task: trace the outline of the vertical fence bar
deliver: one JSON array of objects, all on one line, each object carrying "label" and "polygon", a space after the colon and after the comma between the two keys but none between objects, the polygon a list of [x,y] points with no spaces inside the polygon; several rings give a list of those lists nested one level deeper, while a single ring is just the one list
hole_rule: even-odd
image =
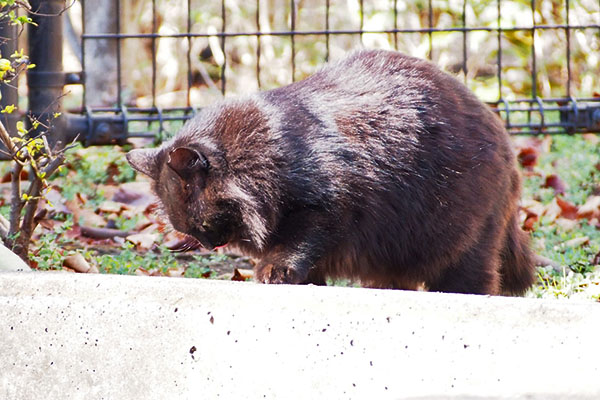
[{"label": "vertical fence bar", "polygon": [[86,95],[87,91],[85,82],[86,60],[85,51],[86,44],[86,40],[85,36],[86,32],[86,21],[85,14],[86,16],[85,0],[80,2],[81,6],[81,24],[82,28],[81,47],[81,63],[82,71],[84,75],[84,82],[82,90],[83,90],[82,103],[82,110],[85,110],[87,105],[86,102]]},{"label": "vertical fence bar", "polygon": [[291,12],[290,21],[291,27],[291,31],[290,35],[291,39],[291,57],[292,77],[292,81],[295,82],[295,68],[296,70],[295,61],[295,51],[296,53],[295,45],[295,41],[296,19],[296,13],[295,0],[290,0]]},{"label": "vertical fence bar", "polygon": [[[532,38],[531,47],[532,59],[531,57],[532,65],[531,77],[532,91],[532,100],[537,97],[537,82],[536,59],[535,36],[536,31],[535,8],[535,0],[531,0],[532,24],[531,32]],[[527,118],[529,126],[531,125],[532,117],[531,107],[528,107]]]},{"label": "vertical fence bar", "polygon": [[501,9],[501,0],[497,0],[497,43],[498,47],[497,54],[497,68],[498,90],[498,101],[500,102],[503,97],[502,90],[502,32]]},{"label": "vertical fence bar", "polygon": [[364,26],[364,5],[363,0],[361,0],[359,1],[360,23],[360,29],[359,27],[360,34],[360,38],[361,46],[364,45],[363,40],[364,34],[363,36]]},{"label": "vertical fence bar", "polygon": [[192,45],[191,32],[191,25],[192,27],[191,18],[191,0],[187,0],[187,12],[186,27],[187,37],[186,35],[187,43],[187,56],[186,60],[187,64],[187,83],[186,104],[189,109],[191,106],[191,91],[193,76],[192,77],[191,58],[191,49]]},{"label": "vertical fence bar", "polygon": [[535,36],[536,32],[535,9],[535,0],[531,0],[532,22],[532,27],[531,31],[532,39],[531,49],[532,55],[532,98],[535,98],[537,95],[537,78],[536,57]]},{"label": "vertical fence bar", "polygon": [[467,62],[467,36],[466,13],[466,6],[467,0],[463,0],[462,13],[462,24],[464,29],[463,32],[463,61],[462,65],[465,85],[467,82],[468,69]]},{"label": "vertical fence bar", "polygon": [[570,51],[571,53],[570,32],[570,23],[569,12],[570,4],[569,0],[566,0],[566,24],[565,28],[566,44],[566,51],[567,73],[566,96],[567,98],[571,96],[571,56]]},{"label": "vertical fence bar", "polygon": [[152,0],[152,29],[151,31],[153,34],[151,41],[152,63],[151,61],[152,69],[152,89],[151,87],[152,95],[152,107],[155,108],[156,106],[156,89],[157,75],[156,71],[157,67],[156,52],[156,38],[155,34],[157,33],[156,4],[156,0]]},{"label": "vertical fence bar", "polygon": [[[122,95],[121,93],[122,87],[121,50],[121,39],[119,35],[116,40],[117,40],[116,59],[117,57],[117,102],[119,109],[122,105]],[[116,17],[117,33],[120,34],[121,32],[121,21],[120,17],[121,11],[121,4],[120,0],[117,0],[117,13]]]},{"label": "vertical fence bar", "polygon": [[326,56],[325,61],[327,62],[329,61],[330,53],[330,19],[329,21],[330,15],[330,0],[326,0],[326,16],[325,20],[326,50]]},{"label": "vertical fence bar", "polygon": [[429,44],[428,59],[432,61],[433,55],[433,44],[432,39],[433,17],[433,13],[432,0],[428,0],[428,32]]},{"label": "vertical fence bar", "polygon": [[225,45],[226,20],[226,13],[225,0],[221,0],[221,15],[222,19],[221,40],[221,49],[223,53],[223,64],[221,70],[221,91],[223,95],[225,95],[226,89],[226,75],[227,59]]},{"label": "vertical fence bar", "polygon": [[260,0],[256,0],[256,24],[258,33],[256,37],[257,41],[256,60],[256,68],[257,84],[259,91],[261,88],[260,70],[261,50],[261,37],[260,32],[261,34],[260,13]]},{"label": "vertical fence bar", "polygon": [[394,0],[393,3],[394,29],[394,49],[398,51],[398,17],[397,0]]}]

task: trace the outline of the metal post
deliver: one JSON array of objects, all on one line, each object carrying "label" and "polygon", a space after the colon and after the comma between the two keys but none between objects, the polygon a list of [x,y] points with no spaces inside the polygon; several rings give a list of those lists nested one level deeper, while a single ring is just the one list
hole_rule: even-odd
[{"label": "metal post", "polygon": [[53,118],[53,113],[62,111],[62,97],[66,76],[63,70],[62,60],[63,46],[62,12],[65,8],[65,0],[30,0],[32,12],[30,16],[38,26],[29,26],[29,55],[31,62],[37,66],[33,69],[28,70],[27,76],[29,89],[28,93],[29,107],[32,116],[44,124],[51,123],[52,127],[48,139],[53,145],[60,143],[64,146],[67,139],[65,129],[65,117]]}]

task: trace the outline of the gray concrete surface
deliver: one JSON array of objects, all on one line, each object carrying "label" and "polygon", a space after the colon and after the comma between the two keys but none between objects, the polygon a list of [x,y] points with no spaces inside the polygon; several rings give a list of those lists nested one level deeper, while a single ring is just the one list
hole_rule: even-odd
[{"label": "gray concrete surface", "polygon": [[21,271],[26,272],[31,271],[31,268],[18,256],[6,247],[0,239],[0,272],[10,271],[15,272]]},{"label": "gray concrete surface", "polygon": [[453,398],[458,399],[513,398],[533,399],[600,398],[600,304],[590,303],[347,288],[302,286],[270,286],[245,283],[166,278],[87,275],[64,273],[1,273],[0,278],[0,399],[352,399]]}]

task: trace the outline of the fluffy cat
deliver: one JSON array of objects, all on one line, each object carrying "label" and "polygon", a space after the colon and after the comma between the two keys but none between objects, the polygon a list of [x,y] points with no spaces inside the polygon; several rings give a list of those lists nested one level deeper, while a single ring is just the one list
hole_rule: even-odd
[{"label": "fluffy cat", "polygon": [[533,283],[535,266],[526,233],[522,232],[517,221],[520,178],[508,136],[500,119],[462,84],[427,61],[388,51],[360,51],[327,66],[308,78],[280,88],[237,99],[226,100],[205,109],[187,123],[175,137],[156,149],[133,150],[126,155],[133,168],[155,180],[153,186],[174,228],[197,239],[207,249],[228,244],[260,260],[254,274],[261,283],[325,283],[326,277],[357,279],[368,287],[415,289],[423,286],[431,291],[489,294],[521,294]]}]

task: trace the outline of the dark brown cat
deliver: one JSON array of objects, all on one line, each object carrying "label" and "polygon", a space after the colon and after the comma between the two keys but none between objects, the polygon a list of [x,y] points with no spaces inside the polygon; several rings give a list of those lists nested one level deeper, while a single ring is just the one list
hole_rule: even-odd
[{"label": "dark brown cat", "polygon": [[362,50],[339,62],[330,64],[306,79],[287,86],[205,108],[182,128],[176,137],[157,149],[133,150],[126,156],[133,167],[154,179],[154,187],[174,228],[196,238],[209,250],[227,243],[259,259],[255,277],[265,283],[324,283],[326,277],[358,279],[367,287],[414,289],[424,285],[428,290],[465,293],[516,294],[524,292],[534,281],[534,267],[527,236],[520,230],[517,219],[520,179],[508,136],[499,118],[458,81],[427,62],[395,52]]}]

